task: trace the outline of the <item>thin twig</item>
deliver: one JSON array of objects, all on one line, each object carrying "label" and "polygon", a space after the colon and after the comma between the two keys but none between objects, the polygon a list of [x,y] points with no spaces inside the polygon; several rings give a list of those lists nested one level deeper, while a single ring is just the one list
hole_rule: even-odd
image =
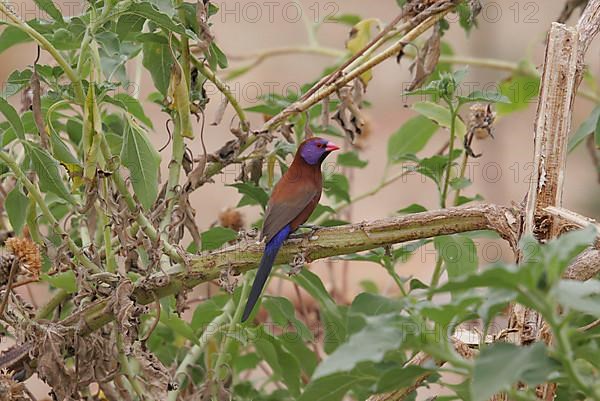
[{"label": "thin twig", "polygon": [[0,316],[3,316],[5,308],[6,308],[10,294],[12,290],[12,283],[14,279],[19,262],[17,257],[14,257],[12,263],[4,296],[0,305]]}]

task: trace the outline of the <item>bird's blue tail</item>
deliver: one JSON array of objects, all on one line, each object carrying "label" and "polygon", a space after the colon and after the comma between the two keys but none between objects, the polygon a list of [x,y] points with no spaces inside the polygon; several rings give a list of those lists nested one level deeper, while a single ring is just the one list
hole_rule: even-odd
[{"label": "bird's blue tail", "polygon": [[248,298],[242,318],[242,322],[246,321],[251,313],[260,295],[270,273],[279,250],[291,231],[291,227],[288,225],[281,230],[266,244],[263,256],[260,262],[259,267]]}]

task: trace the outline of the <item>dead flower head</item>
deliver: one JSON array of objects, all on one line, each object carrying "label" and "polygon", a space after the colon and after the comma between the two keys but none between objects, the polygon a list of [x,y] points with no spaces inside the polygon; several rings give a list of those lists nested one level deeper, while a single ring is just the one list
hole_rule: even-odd
[{"label": "dead flower head", "polygon": [[225,228],[229,228],[237,232],[241,231],[245,226],[245,220],[243,214],[238,210],[234,208],[229,207],[220,212],[219,217],[218,215],[219,224]]}]

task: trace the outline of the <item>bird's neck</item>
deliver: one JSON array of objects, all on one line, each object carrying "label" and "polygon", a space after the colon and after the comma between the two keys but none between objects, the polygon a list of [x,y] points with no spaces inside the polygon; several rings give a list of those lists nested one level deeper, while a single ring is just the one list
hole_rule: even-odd
[{"label": "bird's neck", "polygon": [[323,181],[322,177],[321,164],[308,164],[302,157],[297,155],[290,166],[286,174],[294,183],[301,183],[304,185],[311,185],[315,187],[320,187]]}]

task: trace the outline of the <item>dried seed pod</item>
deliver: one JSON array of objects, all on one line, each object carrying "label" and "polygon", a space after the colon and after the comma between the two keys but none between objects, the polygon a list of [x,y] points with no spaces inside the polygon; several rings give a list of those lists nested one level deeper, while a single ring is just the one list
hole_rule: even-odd
[{"label": "dried seed pod", "polygon": [[22,267],[28,271],[31,274],[37,277],[41,268],[41,256],[37,244],[28,238],[22,238],[14,237],[6,240],[6,247],[13,255],[17,257]]},{"label": "dried seed pod", "polygon": [[238,210],[230,207],[222,211],[218,216],[219,224],[224,227],[229,228],[233,230],[238,232],[245,227],[245,222],[244,215]]},{"label": "dried seed pod", "polygon": [[473,133],[477,139],[485,139],[488,137],[493,137],[493,125],[496,115],[492,110],[490,104],[475,104],[470,107],[470,116],[468,124],[469,131],[473,132]]},{"label": "dried seed pod", "polygon": [[11,268],[16,256],[11,254],[0,256],[0,287],[4,286],[7,284],[9,277]]},{"label": "dried seed pod", "polygon": [[31,399],[26,395],[25,391],[25,387],[24,383],[20,383],[14,380],[8,372],[2,372],[0,375],[0,400],[15,401],[27,401]]}]

